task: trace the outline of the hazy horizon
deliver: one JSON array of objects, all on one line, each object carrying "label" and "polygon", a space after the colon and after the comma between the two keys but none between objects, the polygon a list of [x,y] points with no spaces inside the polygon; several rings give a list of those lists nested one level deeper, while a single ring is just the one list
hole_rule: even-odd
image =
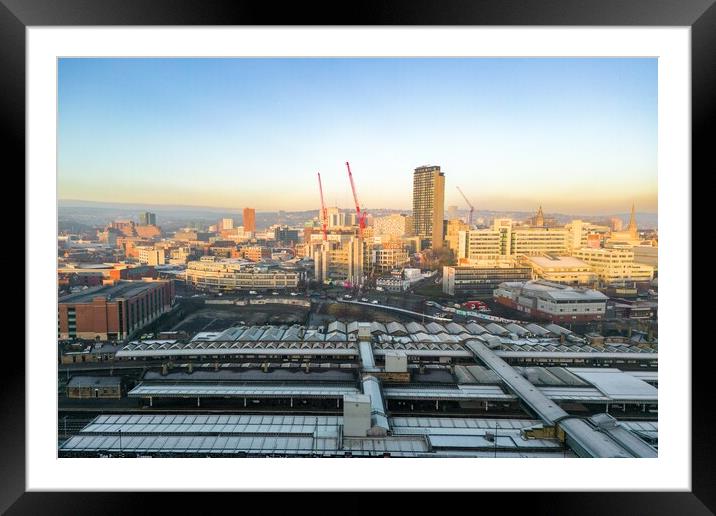
[{"label": "hazy horizon", "polygon": [[446,177],[445,206],[467,207],[455,186],[460,186],[478,211],[535,211],[541,205],[546,213],[591,215],[629,212],[633,201],[638,212],[657,213],[657,59],[529,58],[368,58],[102,59],[62,58],[59,63],[58,192],[60,199],[94,202],[221,208],[251,206],[260,211],[305,211],[319,208],[316,172],[321,171],[327,205],[350,209],[353,203],[344,163],[350,161],[361,203],[368,209],[412,209],[412,169],[423,164],[440,165]]},{"label": "hazy horizon", "polygon": [[[171,211],[176,210],[199,211],[204,210],[219,213],[229,213],[234,212],[240,215],[246,206],[234,207],[151,203],[100,201],[76,199],[57,199],[59,208],[95,208],[100,209],[149,210],[164,210]],[[550,211],[543,208],[545,215],[587,216],[591,217],[626,216],[630,214],[629,206],[620,211],[607,211],[596,213]],[[526,208],[520,209],[494,210],[476,207],[475,213],[486,212],[504,213],[508,212],[523,213],[533,213],[537,211]],[[283,211],[290,213],[312,211],[319,212],[318,207],[295,210],[272,209],[256,210],[256,213],[276,213]],[[412,211],[412,207],[386,207],[377,206],[372,208],[373,211],[398,211],[406,213]],[[657,211],[638,210],[634,211],[638,215],[658,215]],[[351,206],[337,206],[341,210],[352,212],[356,209]],[[458,206],[458,211],[467,213],[470,209],[465,206]],[[449,206],[445,206],[445,213],[447,213]],[[64,207],[59,205],[65,203]]]}]

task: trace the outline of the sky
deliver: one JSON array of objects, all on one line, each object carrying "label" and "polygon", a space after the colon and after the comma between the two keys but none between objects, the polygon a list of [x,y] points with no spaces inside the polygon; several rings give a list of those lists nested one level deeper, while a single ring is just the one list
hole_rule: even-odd
[{"label": "sky", "polygon": [[59,61],[58,94],[58,194],[60,199],[241,208],[249,205],[260,211],[317,209],[320,205],[316,172],[321,173],[327,206],[353,207],[345,163],[349,160],[362,207],[411,209],[413,168],[423,165],[440,165],[446,177],[445,205],[467,206],[455,187],[460,186],[476,209],[530,211],[542,205],[546,213],[602,214],[627,212],[634,201],[639,212],[657,212],[657,59],[647,58],[294,58],[164,59],[64,58]]}]

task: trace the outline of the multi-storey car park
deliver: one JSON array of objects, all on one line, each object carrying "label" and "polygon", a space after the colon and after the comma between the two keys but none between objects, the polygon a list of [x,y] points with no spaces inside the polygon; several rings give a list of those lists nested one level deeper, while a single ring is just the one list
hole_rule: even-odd
[{"label": "multi-storey car park", "polygon": [[200,333],[187,340],[132,341],[116,353],[115,362],[148,369],[111,414],[101,415],[60,444],[60,456],[368,456],[656,457],[657,429],[657,344],[595,343],[555,324],[467,323],[333,322],[320,329],[303,326],[235,326],[222,332]]}]

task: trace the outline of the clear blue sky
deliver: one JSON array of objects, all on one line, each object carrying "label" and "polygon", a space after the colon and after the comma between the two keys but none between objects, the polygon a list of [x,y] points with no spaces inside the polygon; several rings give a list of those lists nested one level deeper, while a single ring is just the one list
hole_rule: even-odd
[{"label": "clear blue sky", "polygon": [[59,62],[59,195],[60,199],[178,204],[269,210],[317,209],[319,202],[315,171],[321,171],[328,205],[353,206],[344,163],[350,160],[362,205],[369,208],[409,208],[412,204],[412,169],[423,164],[440,165],[446,175],[446,205],[465,206],[455,187],[459,185],[478,209],[532,210],[542,203],[546,212],[594,214],[627,211],[635,200],[638,211],[655,212],[657,207],[657,59],[368,58],[364,59],[68,59]]}]

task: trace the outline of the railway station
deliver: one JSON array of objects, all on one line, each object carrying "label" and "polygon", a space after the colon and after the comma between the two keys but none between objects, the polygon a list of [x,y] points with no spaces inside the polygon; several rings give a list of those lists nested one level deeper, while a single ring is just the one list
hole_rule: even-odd
[{"label": "railway station", "polygon": [[199,333],[189,339],[135,340],[117,351],[115,360],[141,367],[145,372],[126,393],[126,411],[99,416],[59,446],[61,456],[95,456],[117,454],[169,456],[474,456],[643,457],[656,456],[658,443],[658,413],[656,349],[644,344],[591,345],[588,339],[556,325],[464,324],[335,321],[321,328],[296,325],[235,326],[221,332]]}]

